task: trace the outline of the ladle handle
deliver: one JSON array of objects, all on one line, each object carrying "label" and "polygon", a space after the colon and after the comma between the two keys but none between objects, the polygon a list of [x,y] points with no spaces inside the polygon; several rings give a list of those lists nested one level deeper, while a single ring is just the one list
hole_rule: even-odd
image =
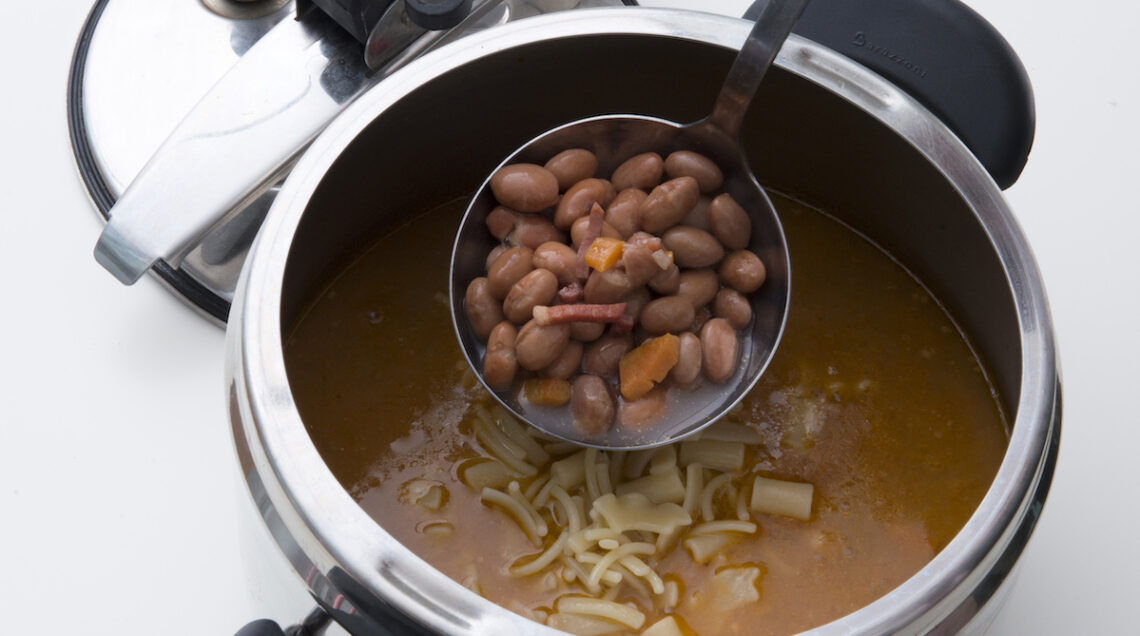
[{"label": "ladle handle", "polygon": [[753,9],[758,5],[763,4],[751,32],[729,70],[708,121],[732,138],[737,137],[743,118],[758,87],[774,59],[810,0],[758,0]]}]

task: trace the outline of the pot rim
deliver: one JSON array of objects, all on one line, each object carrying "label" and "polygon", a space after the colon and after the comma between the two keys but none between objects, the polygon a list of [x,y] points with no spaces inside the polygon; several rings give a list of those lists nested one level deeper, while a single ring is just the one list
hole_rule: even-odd
[{"label": "pot rim", "polygon": [[[603,8],[571,11],[527,19],[467,37],[416,60],[359,98],[323,132],[298,162],[275,201],[250,252],[239,284],[229,334],[227,384],[234,390],[231,411],[239,454],[247,453],[288,533],[320,572],[341,568],[385,601],[436,632],[511,630],[554,632],[474,594],[405,548],[355,503],[321,459],[302,422],[291,395],[282,352],[281,303],[285,268],[293,237],[311,197],[341,152],[381,113],[425,83],[466,63],[540,40],[592,35],[623,35],[673,38],[737,50],[746,38],[751,23],[735,18],[675,9]],[[1002,194],[983,167],[949,129],[912,98],[870,70],[807,39],[792,34],[776,59],[776,65],[832,92],[887,125],[932,163],[978,217],[1003,265],[1018,315],[1022,367],[1020,393],[1008,447],[990,489],[961,531],[929,564],[879,600],[818,629],[823,633],[924,631],[966,600],[972,590],[1004,552],[1027,517],[1040,512],[1029,508],[1041,487],[1050,443],[1055,444],[1054,407],[1058,399],[1056,353],[1046,294],[1034,257]]]}]

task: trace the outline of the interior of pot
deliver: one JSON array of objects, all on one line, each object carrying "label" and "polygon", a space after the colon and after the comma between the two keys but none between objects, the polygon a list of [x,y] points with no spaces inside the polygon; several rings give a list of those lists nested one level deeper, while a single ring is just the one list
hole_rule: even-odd
[{"label": "interior of pot", "polygon": [[[367,125],[343,150],[317,186],[296,229],[285,268],[280,319],[284,334],[328,280],[377,238],[424,211],[473,191],[506,154],[534,135],[570,120],[606,113],[644,113],[688,123],[706,115],[735,52],[680,38],[626,34],[585,36],[550,40],[483,57],[428,81]],[[776,67],[762,85],[742,132],[749,158],[761,184],[826,211],[878,244],[918,277],[944,305],[966,333],[986,365],[1011,422],[1016,418],[1021,384],[1022,338],[1009,278],[991,238],[962,195],[948,181],[941,167],[934,164],[883,122],[808,79]]]},{"label": "interior of pot", "polygon": [[[558,124],[592,115],[623,112],[651,114],[686,123],[706,115],[734,53],[693,42],[658,37],[597,35],[548,41],[479,60],[431,81],[372,123],[346,148],[314,194],[298,228],[288,262],[283,295],[282,325],[290,325],[319,285],[377,235],[406,221],[408,216],[473,191],[501,158],[527,139]],[[750,163],[762,184],[826,210],[873,240],[918,276],[955,316],[991,369],[1008,413],[1013,414],[1018,400],[1021,354],[1013,300],[1001,264],[984,229],[938,169],[882,123],[811,82],[776,68],[763,83],[742,130]]]}]

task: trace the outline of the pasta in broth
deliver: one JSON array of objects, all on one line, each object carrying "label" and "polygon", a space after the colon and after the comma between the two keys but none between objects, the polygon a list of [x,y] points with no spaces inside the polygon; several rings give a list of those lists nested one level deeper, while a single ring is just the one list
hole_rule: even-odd
[{"label": "pasta in broth", "polygon": [[435,567],[495,602],[545,624],[575,633],[716,634],[793,633],[839,618],[885,594],[927,563],[960,529],[988,488],[1006,447],[1008,432],[1001,406],[974,353],[937,302],[897,264],[856,234],[818,212],[777,197],[794,264],[793,296],[785,337],[770,368],[739,409],[700,435],[659,450],[622,453],[595,451],[545,439],[509,417],[480,389],[451,335],[445,288],[450,239],[461,209],[458,203],[432,211],[379,240],[324,290],[290,332],[285,349],[291,386],[305,424],[330,469],[359,502],[390,533]]}]

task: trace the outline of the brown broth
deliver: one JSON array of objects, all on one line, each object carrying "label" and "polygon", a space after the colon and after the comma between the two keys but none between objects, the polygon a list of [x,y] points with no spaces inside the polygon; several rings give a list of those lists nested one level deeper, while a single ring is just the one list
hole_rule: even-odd
[{"label": "brown broth", "polygon": [[[760,601],[726,609],[708,594],[716,567],[696,565],[680,547],[657,564],[658,571],[683,581],[685,598],[676,611],[699,634],[779,634],[800,631],[843,616],[887,593],[921,568],[954,537],[980,501],[995,475],[1008,441],[1007,420],[975,354],[941,306],[902,267],[856,233],[824,215],[786,199],[774,199],[785,225],[793,266],[792,297],[786,332],[774,361],[737,416],[758,428],[764,443],[750,460],[758,474],[814,484],[816,495],[810,522],[755,514],[761,532],[727,551],[727,562],[761,566]],[[545,591],[531,578],[514,579],[502,574],[503,564],[515,555],[534,551],[513,521],[457,479],[454,463],[474,454],[478,444],[462,422],[471,401],[490,399],[473,386],[452,331],[446,297],[448,255],[460,210],[456,202],[432,211],[384,236],[325,289],[291,331],[284,348],[291,387],[306,427],[331,470],[363,508],[412,551],[459,582],[476,576],[486,597],[512,609],[546,607],[574,586]],[[436,512],[400,502],[400,486],[413,478],[443,483],[450,497]],[[426,521],[452,520],[457,530],[446,538],[422,532]],[[648,626],[661,614],[645,599],[630,598],[650,615]]]}]

